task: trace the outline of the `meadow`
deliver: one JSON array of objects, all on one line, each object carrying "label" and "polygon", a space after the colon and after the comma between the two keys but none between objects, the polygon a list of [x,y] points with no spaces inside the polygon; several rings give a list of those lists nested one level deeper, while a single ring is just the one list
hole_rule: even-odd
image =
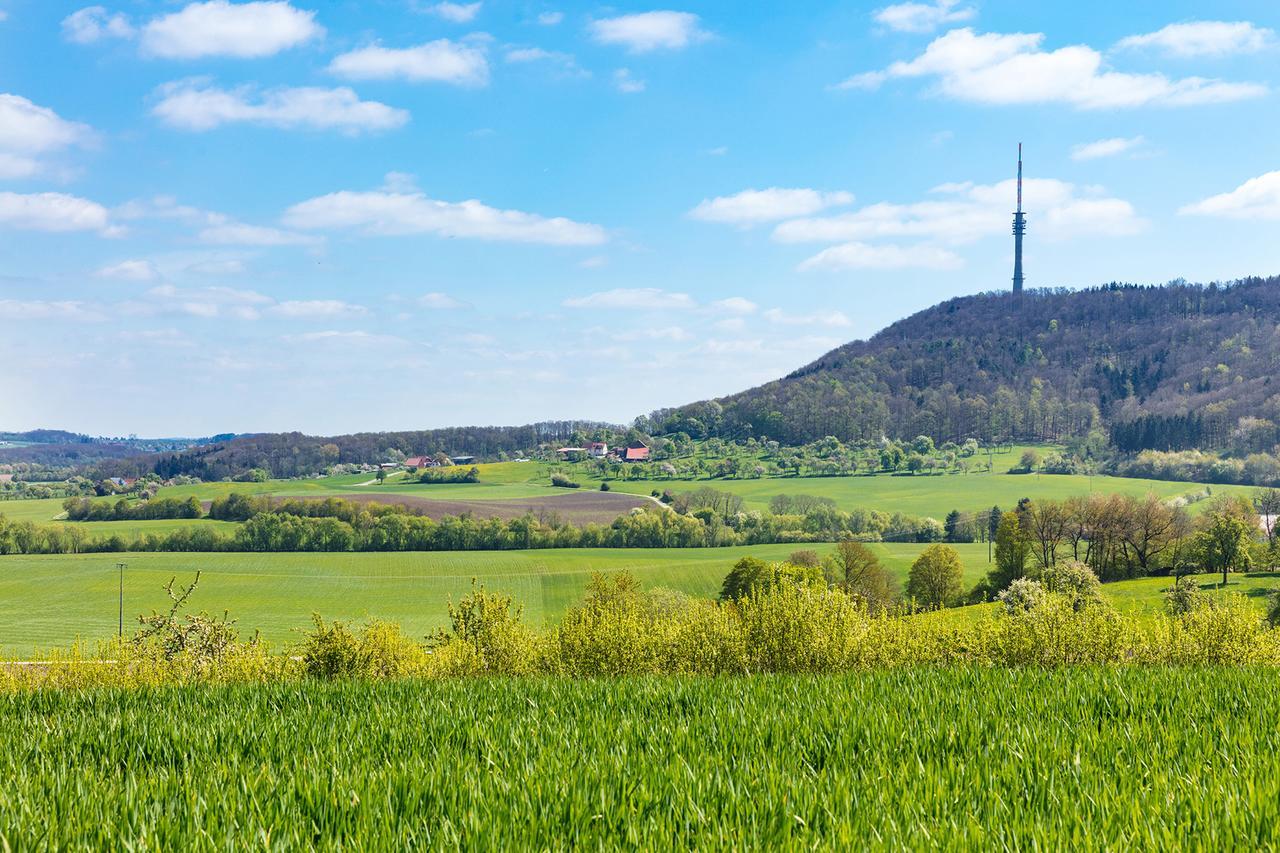
[{"label": "meadow", "polygon": [[[644,589],[665,587],[699,597],[714,598],[733,563],[747,554],[771,561],[782,560],[802,545],[768,545],[709,549],[579,549],[485,552],[273,553],[156,553],[7,556],[0,559],[0,653],[26,657],[39,649],[114,636],[117,629],[118,562],[125,562],[126,632],[136,629],[136,616],[165,606],[164,584],[174,576],[185,582],[202,572],[192,608],[217,613],[228,611],[246,637],[256,630],[276,646],[296,639],[315,611],[330,619],[359,620],[372,616],[400,623],[410,635],[420,636],[446,623],[449,596],[456,600],[470,590],[472,577],[492,590],[509,594],[523,607],[526,620],[538,626],[554,622],[580,598],[593,572],[630,572]],[[894,573],[904,580],[912,560],[924,546],[912,542],[871,545]],[[987,570],[985,545],[959,545],[970,585]],[[820,544],[813,549],[824,555],[834,546]]]},{"label": "meadow", "polygon": [[[1165,499],[1206,492],[1252,494],[1252,487],[1100,476],[1006,473],[1023,448],[995,456],[993,472],[899,475],[817,476],[682,480],[651,479],[607,481],[611,491],[647,497],[654,491],[682,492],[707,486],[741,496],[747,510],[767,510],[773,496],[800,494],[832,499],[841,510],[861,508],[943,519],[953,509],[969,512],[997,506],[1010,510],[1022,497],[1056,499],[1092,493],[1143,496],[1151,492]],[[540,506],[555,511],[555,501],[600,489],[601,481],[588,466],[506,462],[481,464],[479,483],[427,484],[406,482],[406,474],[394,473],[380,486],[370,473],[251,483],[216,482],[159,489],[159,497],[211,500],[234,492],[310,498],[374,496],[389,503],[404,499],[448,502],[450,513],[473,503],[476,516],[494,515],[505,517]],[[81,522],[90,535],[162,533],[175,527],[215,523],[203,520]],[[0,502],[0,513],[12,520],[48,523],[64,516],[61,499]],[[576,490],[551,487],[549,477],[553,470],[566,470],[582,487]],[[571,501],[560,515],[573,521]],[[588,520],[599,521],[596,509]],[[514,511],[501,508],[508,502]],[[1192,503],[1193,514],[1201,505]]]},{"label": "meadow", "polygon": [[1084,668],[1057,670],[955,667],[873,671],[826,677],[788,676],[341,682],[24,692],[0,695],[0,722],[8,747],[0,752],[0,847],[8,849],[340,848],[801,848],[1172,849],[1265,849],[1280,843],[1280,684],[1271,670],[1247,668]]}]

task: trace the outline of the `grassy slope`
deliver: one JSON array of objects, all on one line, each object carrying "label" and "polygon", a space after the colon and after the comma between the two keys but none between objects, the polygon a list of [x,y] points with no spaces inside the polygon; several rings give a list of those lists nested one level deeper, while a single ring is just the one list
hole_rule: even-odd
[{"label": "grassy slope", "polygon": [[[584,549],[490,552],[315,554],[115,554],[15,556],[0,558],[0,651],[24,656],[38,646],[67,645],[78,638],[98,639],[116,630],[118,581],[116,563],[126,561],[126,621],[165,604],[162,585],[174,576],[189,580],[198,569],[204,574],[192,605],[215,612],[228,610],[246,633],[258,629],[275,643],[289,641],[315,610],[328,618],[359,619],[370,615],[401,622],[411,633],[420,634],[445,623],[447,597],[465,595],[473,576],[488,587],[509,593],[524,605],[526,617],[537,624],[556,619],[580,596],[592,572],[631,571],[645,588],[670,587],[697,596],[714,597],[733,562],[747,554],[778,561],[800,546],[776,545],[718,549]],[[875,544],[885,563],[903,579],[921,544]],[[970,585],[987,570],[985,545],[959,545]],[[820,554],[830,551],[831,545],[816,546]]]},{"label": "grassy slope", "polygon": [[1280,841],[1280,685],[1272,672],[1243,668],[1097,668],[1063,670],[950,668],[869,672],[827,677],[474,680],[276,684],[146,690],[34,693],[0,696],[0,727],[9,737],[0,759],[0,847],[81,849],[208,848],[683,849],[1274,849]]},{"label": "grassy slope", "polygon": [[[843,510],[858,507],[942,518],[952,509],[971,511],[995,505],[1011,509],[1021,497],[1060,498],[1092,492],[1143,495],[1151,491],[1165,498],[1201,491],[1203,486],[1192,483],[1121,478],[1056,475],[1014,475],[1003,473],[949,474],[945,475],[818,477],[682,481],[609,481],[612,490],[645,495],[656,489],[678,491],[708,486],[741,495],[748,509],[766,509],[771,498],[779,494],[807,494],[832,498]],[[235,491],[283,496],[340,497],[354,494],[407,495],[454,500],[516,500],[567,493],[549,485],[547,464],[510,462],[480,465],[480,484],[405,484],[403,475],[394,475],[383,485],[369,485],[372,475],[362,474],[304,480],[270,481],[263,483],[212,483],[163,489],[161,495],[209,500]],[[61,499],[0,502],[0,513],[11,519],[47,523],[62,516]],[[156,531],[191,522],[95,522],[84,525],[91,535]],[[1005,471],[1016,462],[1022,448],[994,457],[995,472]],[[585,489],[599,489],[599,481],[580,468],[572,472]],[[1252,488],[1214,485],[1212,491],[1252,493]]]}]

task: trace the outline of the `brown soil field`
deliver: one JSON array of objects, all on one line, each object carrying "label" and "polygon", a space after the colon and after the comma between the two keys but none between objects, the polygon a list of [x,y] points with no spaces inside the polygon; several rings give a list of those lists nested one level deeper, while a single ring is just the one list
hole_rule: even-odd
[{"label": "brown soil field", "polygon": [[341,495],[345,499],[359,502],[403,505],[432,518],[470,514],[478,518],[492,518],[511,519],[529,513],[542,518],[558,517],[562,521],[582,525],[590,522],[608,524],[635,508],[654,507],[655,503],[646,497],[614,492],[587,491],[527,498],[483,501],[433,499],[407,495],[354,493]]}]

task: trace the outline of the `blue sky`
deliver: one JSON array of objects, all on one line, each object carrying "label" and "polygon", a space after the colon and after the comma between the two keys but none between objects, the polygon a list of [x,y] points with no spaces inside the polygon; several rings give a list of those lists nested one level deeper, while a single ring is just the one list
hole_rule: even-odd
[{"label": "blue sky", "polygon": [[1085,286],[1111,281],[1211,280],[1280,272],[1279,11],[1273,2],[1117,2],[699,3],[647,7],[548,2],[122,0],[97,6],[36,0],[0,1],[0,428],[60,427],[100,434],[182,435],[292,429],[320,433],[578,417],[623,421],[653,408],[729,393],[784,374],[826,351],[948,297],[1009,286],[1015,144],[1026,143],[1027,286]]}]

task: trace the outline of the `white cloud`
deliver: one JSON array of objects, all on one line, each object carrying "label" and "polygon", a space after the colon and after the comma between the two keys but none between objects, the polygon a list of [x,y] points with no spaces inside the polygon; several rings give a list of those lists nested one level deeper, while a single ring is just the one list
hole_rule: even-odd
[{"label": "white cloud", "polygon": [[593,37],[598,43],[624,45],[631,53],[645,53],[660,49],[682,49],[710,38],[710,34],[700,29],[698,16],[689,12],[666,11],[653,11],[597,20],[591,23],[590,30]]},{"label": "white cloud", "polygon": [[608,265],[609,261],[608,256],[598,255],[585,258],[578,262],[577,267],[584,269],[597,269],[602,268]]},{"label": "white cloud", "polygon": [[746,315],[755,313],[759,308],[755,303],[743,297],[736,296],[714,301],[709,308],[718,313],[726,313],[736,315]]},{"label": "white cloud", "polygon": [[480,11],[482,3],[476,2],[465,4],[450,2],[440,2],[425,8],[425,11],[445,20],[455,23],[467,23],[474,19]]},{"label": "white cloud", "polygon": [[170,126],[191,131],[205,131],[229,123],[251,123],[286,128],[337,129],[350,134],[401,127],[409,120],[409,112],[374,101],[362,101],[350,87],[328,89],[315,87],[279,88],[258,92],[253,86],[243,86],[230,90],[218,88],[199,80],[185,80],[167,84],[157,89],[160,99],[151,112]]},{"label": "white cloud", "polygon": [[306,318],[362,315],[367,313],[367,309],[362,306],[352,304],[337,300],[290,300],[281,302],[268,309],[270,313],[289,318]]},{"label": "white cloud", "polygon": [[80,44],[89,44],[105,38],[131,38],[136,33],[125,14],[121,13],[109,13],[104,6],[91,6],[79,10],[67,16],[61,23],[63,37],[68,41]]},{"label": "white cloud", "polygon": [[814,326],[835,328],[848,327],[852,324],[849,318],[843,313],[839,311],[821,311],[808,314],[793,314],[785,312],[780,309],[769,309],[762,315],[772,323],[783,325],[793,325]]},{"label": "white cloud", "polygon": [[907,2],[890,5],[878,10],[873,17],[877,22],[897,31],[915,33],[926,33],[931,32],[944,25],[972,19],[976,14],[976,10],[971,7],[956,8],[959,0],[936,0],[931,3]]},{"label": "white cloud", "polygon": [[480,47],[440,39],[410,48],[396,49],[375,45],[354,50],[335,57],[327,67],[330,72],[343,77],[360,80],[381,79],[402,79],[413,82],[443,82],[463,86],[486,86],[489,78],[489,68],[485,53]]},{"label": "white cloud", "polygon": [[429,233],[450,237],[560,245],[594,245],[606,241],[605,230],[598,225],[576,222],[562,217],[550,218],[514,210],[503,210],[490,207],[476,200],[449,202],[432,199],[422,193],[340,191],[295,204],[285,212],[284,222],[291,227],[306,229],[359,229],[369,234],[402,235]]},{"label": "white cloud", "polygon": [[1071,159],[1079,161],[1084,161],[1115,156],[1132,150],[1143,145],[1145,141],[1142,136],[1128,138],[1112,138],[1099,140],[1091,143],[1077,145],[1072,148]]},{"label": "white cloud", "polygon": [[914,268],[945,270],[957,269],[963,266],[963,260],[951,250],[925,245],[910,246],[888,245],[874,245],[857,242],[849,242],[828,248],[802,262],[799,266],[800,271],[839,271],[861,269],[888,270]]},{"label": "white cloud", "polygon": [[[773,239],[786,243],[819,242],[860,242],[890,238],[918,238],[949,245],[967,244],[983,238],[1007,234],[1016,197],[1016,180],[1010,179],[990,185],[958,184],[942,185],[931,192],[937,198],[909,204],[877,203],[843,214],[824,217],[795,219],[778,224],[773,231]],[[1146,226],[1128,201],[1105,196],[1097,187],[1081,192],[1073,184],[1054,179],[1034,178],[1024,181],[1024,199],[1032,230],[1050,240],[1088,234],[1104,235],[1136,233]]]},{"label": "white cloud", "polygon": [[762,190],[748,189],[733,195],[704,200],[689,212],[690,217],[704,221],[744,225],[750,225],[813,214],[831,207],[847,205],[854,201],[854,195],[844,191],[828,192],[804,188],[789,189],[775,187]]},{"label": "white cloud", "polygon": [[884,70],[858,74],[836,87],[873,89],[893,78],[932,78],[940,94],[962,101],[994,105],[1041,103],[1065,103],[1081,109],[1108,109],[1144,106],[1183,106],[1234,101],[1264,96],[1268,87],[1254,83],[1236,83],[1198,77],[1171,79],[1160,73],[1134,74],[1105,69],[1102,54],[1086,45],[1074,45],[1051,51],[1042,50],[1043,34],[977,34],[970,28],[954,30],[934,40],[921,55],[908,62],[895,62]]},{"label": "white cloud", "polygon": [[261,0],[245,3],[231,3],[226,0],[190,3],[181,10],[152,20],[142,29],[141,46],[144,55],[173,59],[190,59],[217,56],[244,58],[266,57],[321,37],[325,30],[314,21],[315,12],[299,10],[283,0]]},{"label": "white cloud", "polygon": [[402,344],[406,342],[402,339],[394,336],[375,334],[361,330],[350,331],[334,330],[325,330],[292,335],[281,336],[283,340],[292,343],[326,343],[360,345]]},{"label": "white cloud", "polygon": [[615,85],[618,91],[627,94],[632,94],[642,92],[646,89],[646,83],[642,80],[633,77],[629,69],[625,68],[620,68],[615,71],[613,76]]},{"label": "white cloud", "polygon": [[693,335],[683,328],[678,326],[667,326],[669,327],[643,328],[617,333],[612,336],[614,340],[623,341],[663,340],[676,341],[685,341],[693,339]]},{"label": "white cloud", "polygon": [[48,170],[48,164],[43,156],[74,146],[88,146],[94,142],[94,135],[87,125],[63,119],[52,110],[35,104],[26,98],[4,92],[0,97],[0,178],[24,178],[38,175]]},{"label": "white cloud", "polygon": [[316,237],[264,226],[251,225],[230,220],[215,214],[213,216],[214,222],[200,231],[197,237],[204,243],[214,245],[228,245],[270,247],[300,245],[314,245],[319,241]]},{"label": "white cloud", "polygon": [[416,303],[421,307],[434,310],[446,310],[464,308],[466,304],[443,292],[431,292],[421,296],[416,299]]},{"label": "white cloud", "polygon": [[1280,220],[1280,171],[1273,171],[1248,180],[1232,191],[1212,196],[1180,208],[1179,213],[1184,214],[1212,216],[1232,219],[1251,220]]},{"label": "white cloud", "polygon": [[544,12],[539,14],[537,20],[540,25],[545,26],[554,26],[560,24],[564,18],[564,13],[557,11]]},{"label": "white cloud", "polygon": [[1260,52],[1275,44],[1275,31],[1245,22],[1200,21],[1169,25],[1155,32],[1127,37],[1117,43],[1117,48],[1126,49],[1154,48],[1168,55],[1180,58],[1207,56],[1218,57]]},{"label": "white cloud", "polygon": [[639,288],[627,289],[621,288],[565,299],[562,304],[566,307],[573,308],[652,310],[693,309],[697,304],[689,294],[664,291],[658,288]]},{"label": "white cloud", "polygon": [[170,283],[151,288],[146,294],[147,300],[122,303],[118,306],[119,312],[126,315],[147,316],[179,314],[208,319],[226,316],[249,321],[260,319],[260,309],[271,306],[274,302],[271,298],[254,291],[217,286],[188,289],[178,288]]},{"label": "white cloud", "polygon": [[133,281],[152,281],[159,278],[159,272],[150,261],[143,259],[129,259],[98,269],[94,274],[99,277]]},{"label": "white cloud", "polygon": [[19,229],[52,232],[96,231],[105,236],[117,236],[121,230],[111,224],[108,210],[100,204],[72,195],[51,192],[27,194],[0,191],[0,227],[10,227]]},{"label": "white cloud", "polygon": [[246,272],[247,266],[243,260],[233,258],[223,259],[214,258],[193,263],[185,268],[187,272],[201,275],[222,276],[233,276],[240,275]]},{"label": "white cloud", "polygon": [[13,320],[80,319],[100,319],[95,313],[87,309],[83,303],[76,301],[57,301],[0,299],[0,319]]}]

